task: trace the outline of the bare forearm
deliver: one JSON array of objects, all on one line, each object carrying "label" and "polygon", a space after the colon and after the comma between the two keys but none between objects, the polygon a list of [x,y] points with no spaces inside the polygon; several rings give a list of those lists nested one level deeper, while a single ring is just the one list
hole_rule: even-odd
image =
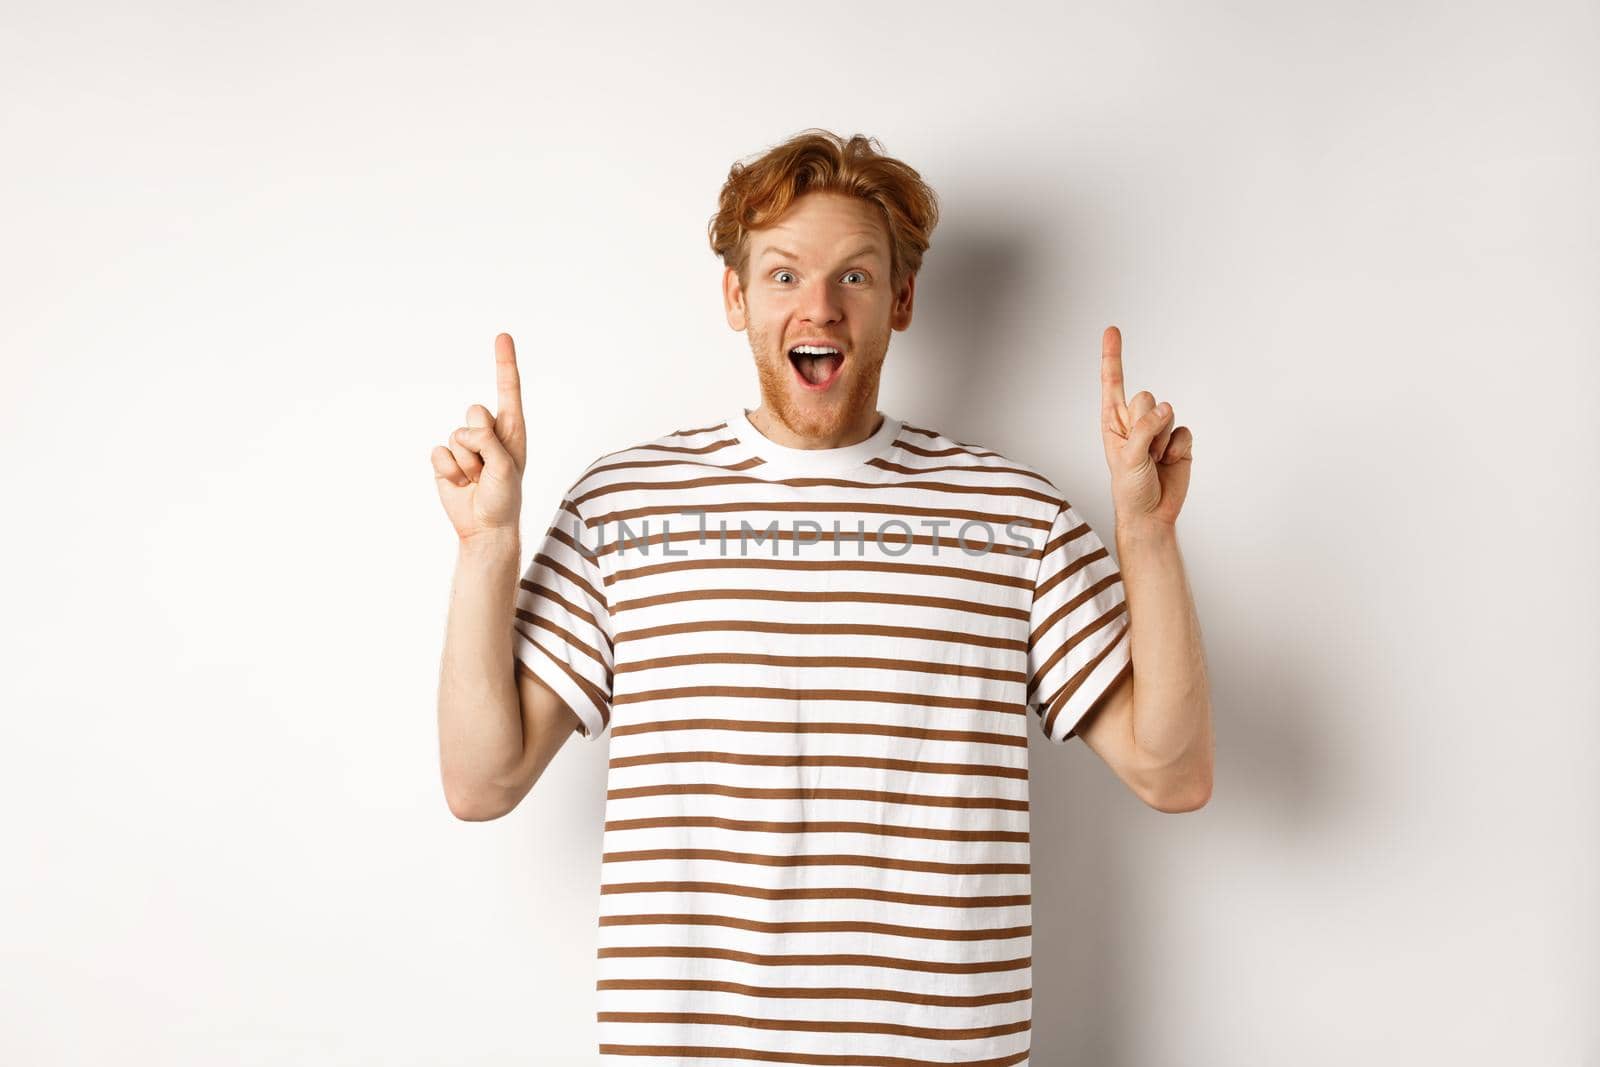
[{"label": "bare forearm", "polygon": [[1199,624],[1174,528],[1168,524],[1117,523],[1118,558],[1129,607],[1134,680],[1133,691],[1133,732],[1138,747],[1156,762],[1170,769],[1173,779],[1188,783],[1202,778],[1209,783],[1212,751],[1210,694]]},{"label": "bare forearm", "polygon": [[438,696],[438,716],[442,774],[452,808],[466,809],[483,800],[483,794],[496,791],[520,760],[523,750],[523,727],[514,671],[511,632],[520,568],[520,541],[510,538],[475,544],[465,541],[459,551],[450,601]]}]

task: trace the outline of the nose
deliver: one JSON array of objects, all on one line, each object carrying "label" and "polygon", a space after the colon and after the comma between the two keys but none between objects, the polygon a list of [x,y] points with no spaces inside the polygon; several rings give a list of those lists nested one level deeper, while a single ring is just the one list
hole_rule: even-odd
[{"label": "nose", "polygon": [[825,277],[820,277],[804,288],[799,309],[802,316],[807,322],[824,324],[836,322],[842,315],[842,305],[831,281]]}]

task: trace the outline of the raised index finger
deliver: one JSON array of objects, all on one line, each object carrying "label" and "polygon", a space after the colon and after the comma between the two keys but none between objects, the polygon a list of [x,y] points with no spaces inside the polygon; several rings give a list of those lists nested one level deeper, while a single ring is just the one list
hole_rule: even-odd
[{"label": "raised index finger", "polygon": [[499,333],[495,343],[497,395],[496,430],[504,440],[509,433],[520,433],[523,426],[523,418],[519,372],[517,365],[513,339],[506,333]]},{"label": "raised index finger", "polygon": [[1102,410],[1112,416],[1111,425],[1120,421],[1121,414],[1126,408],[1122,367],[1120,330],[1114,325],[1106,328],[1102,336],[1101,382],[1102,386]]}]

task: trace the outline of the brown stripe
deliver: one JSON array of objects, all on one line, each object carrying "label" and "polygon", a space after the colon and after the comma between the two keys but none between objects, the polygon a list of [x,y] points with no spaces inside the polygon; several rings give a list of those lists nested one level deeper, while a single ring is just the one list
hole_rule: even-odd
[{"label": "brown stripe", "polygon": [[[962,509],[932,509],[926,506],[885,504],[869,500],[854,502],[772,501],[708,501],[694,504],[666,502],[611,512],[584,521],[589,528],[603,525],[614,526],[632,519],[655,515],[671,516],[704,512],[707,516],[731,513],[760,512],[779,512],[844,513],[866,515],[892,515],[983,522],[1003,529],[1010,521],[1021,527],[1049,530],[1053,522],[1021,515],[1006,515]],[[771,485],[770,481],[755,478],[756,484]]]},{"label": "brown stripe", "polygon": [[713,827],[751,833],[858,833],[929,840],[1029,843],[1028,831],[982,830],[905,826],[866,822],[808,820],[800,821],[774,821],[738,820],[712,816],[656,816],[642,818],[607,820],[602,829],[616,831],[670,827]]},{"label": "brown stripe", "polygon": [[[1011,474],[1029,478],[1042,482],[1054,489],[1055,485],[1042,475],[1022,468],[956,464],[949,464],[926,467],[913,467],[895,463],[881,458],[868,459],[864,464],[896,473],[916,475],[938,472],[953,471],[978,474]],[[917,449],[918,453],[926,455],[928,451]],[[914,451],[908,447],[906,451]]]},{"label": "brown stripe", "polygon": [[1031,936],[1031,925],[978,929],[945,929],[855,920],[770,922],[738,917],[689,913],[638,913],[600,916],[599,926],[678,925],[707,925],[774,934],[795,933],[866,933],[932,940],[959,941],[980,941],[1012,939]]},{"label": "brown stripe", "polygon": [[607,882],[600,887],[601,895],[666,892],[731,895],[767,900],[825,900],[858,899],[921,906],[978,908],[1031,906],[1031,894],[986,895],[958,896],[899,892],[855,886],[825,887],[791,887],[773,888],[729,883],[694,881]]},{"label": "brown stripe", "polygon": [[948,663],[877,657],[843,657],[795,656],[761,653],[723,652],[699,652],[678,655],[664,656],[617,664],[616,672],[620,674],[643,670],[722,663],[764,664],[778,666],[825,668],[852,668],[908,671],[920,674],[983,678],[1005,682],[1026,683],[1023,672],[993,668],[988,668],[962,663]]},{"label": "brown stripe", "polygon": [[736,463],[720,464],[685,458],[653,460],[620,461],[590,468],[584,477],[604,472],[655,468],[660,467],[692,465],[721,471],[736,472],[759,466],[762,461],[755,457],[749,457]]},{"label": "brown stripe", "polygon": [[790,603],[868,603],[926,607],[948,611],[957,611],[1026,621],[1030,616],[1029,610],[946,597],[840,590],[803,591],[737,588],[711,588],[659,594],[620,601],[610,607],[613,615],[626,611],[667,604],[718,599],[776,601]]},{"label": "brown stripe", "polygon": [[[605,611],[607,604],[607,599],[603,592],[597,590],[581,575],[562,564],[547,554],[539,553],[535,557],[536,562],[562,576],[587,594],[593,602]],[[524,588],[534,590],[535,586],[528,578],[519,579],[519,585]]]},{"label": "brown stripe", "polygon": [[839,853],[784,855],[767,855],[727,850],[678,848],[674,849],[648,849],[602,853],[602,863],[645,862],[663,860],[679,861],[706,860],[772,867],[833,866],[859,866],[959,876],[1029,874],[1029,863],[975,863],[965,864]]},{"label": "brown stripe", "polygon": [[709,426],[692,429],[678,430],[667,436],[674,437],[678,437],[691,436],[721,430],[728,429],[729,425],[727,421],[723,421]]},{"label": "brown stripe", "polygon": [[1114,640],[1110,642],[1063,685],[1052,697],[1048,705],[1048,713],[1043,721],[1046,734],[1050,733],[1060,710],[1092,672],[1121,642],[1127,634],[1126,626]]},{"label": "brown stripe", "polygon": [[[1030,574],[1004,574],[999,571],[987,571],[975,563],[967,566],[940,566],[935,563],[897,563],[893,560],[847,560],[837,557],[815,560],[775,555],[770,556],[711,557],[627,566],[603,577],[606,586],[630,579],[689,571],[716,571],[721,568],[736,571],[769,571],[775,567],[790,571],[880,571],[887,574],[924,574],[929,577],[953,577],[959,581],[981,582],[987,585],[1009,585],[1015,589],[1026,589],[1035,582]],[[991,552],[1012,553],[1005,544],[965,557],[971,560],[986,560]],[[674,541],[693,539],[699,534],[671,534]],[[938,540],[958,552],[962,549],[951,538]],[[1037,557],[1037,549],[1017,553],[1023,557]],[[779,533],[775,538],[785,542],[796,535]],[[928,544],[932,537],[912,537],[912,541]],[[821,534],[822,541],[829,541],[831,534]],[[907,541],[902,537],[896,537],[896,541]]]},{"label": "brown stripe", "polygon": [[[970,455],[975,457],[996,458],[1004,459],[1007,458],[996,452],[957,442],[954,446],[940,449],[931,449],[906,442],[903,446],[905,450],[921,456],[935,458],[956,455]],[[931,437],[943,436],[929,431],[915,431]]]},{"label": "brown stripe", "polygon": [[791,754],[739,753],[711,751],[683,751],[612,757],[609,764],[611,768],[699,762],[747,766],[788,767],[827,766],[883,769],[908,773],[950,774],[1027,780],[1029,768],[885,758],[881,757],[816,754],[805,755]]},{"label": "brown stripe", "polygon": [[1090,526],[1085,522],[1080,524],[1047,541],[1043,548],[1043,553],[1047,555],[1069,542],[1085,535],[1090,532]]},{"label": "brown stripe", "polygon": [[802,701],[829,700],[906,704],[921,707],[941,707],[968,710],[983,710],[1006,714],[1023,714],[1024,710],[1016,702],[973,698],[937,696],[929,693],[846,689],[793,688],[755,686],[704,685],[674,687],[617,694],[612,698],[615,705],[692,697],[737,697]]},{"label": "brown stripe", "polygon": [[[621,451],[625,452],[668,452],[691,455],[702,455],[732,447],[738,443],[737,438],[723,438],[707,444],[695,446],[679,445],[669,445],[652,442],[642,443]],[[580,503],[585,499],[581,497],[576,500]]]},{"label": "brown stripe", "polygon": [[1029,799],[987,796],[956,796],[846,788],[774,787],[741,786],[710,782],[686,783],[679,782],[609,789],[606,799],[626,799],[667,795],[717,795],[750,799],[799,800],[837,799],[948,808],[963,808],[1029,811]]},{"label": "brown stripe", "polygon": [[[841,1055],[804,1053],[709,1046],[646,1045],[627,1045],[602,1043],[597,1046],[601,1055],[662,1056],[684,1058],[734,1058],[768,1062],[811,1065],[815,1067],[929,1067],[926,1060],[887,1056],[872,1056],[855,1053]],[[980,1060],[940,1060],[941,1064],[951,1067],[1011,1067],[1028,1059],[1030,1051],[1025,1050],[1004,1056]]]},{"label": "brown stripe", "polygon": [[688,1012],[635,1012],[601,1011],[596,1013],[597,1021],[603,1023],[666,1023],[682,1025],[708,1025],[739,1026],[766,1031],[786,1031],[835,1034],[856,1033],[890,1034],[908,1037],[941,1040],[969,1040],[1007,1035],[1027,1031],[1031,1024],[1025,1020],[984,1027],[950,1028],[919,1027],[899,1024],[860,1022],[841,1022],[829,1020],[769,1019],[727,1014]]},{"label": "brown stripe", "polygon": [[[1036,602],[1045,596],[1057,585],[1097,560],[1107,558],[1109,554],[1105,546],[1081,556],[1064,566],[1048,579],[1035,587],[1033,598]],[[1113,571],[1113,577],[1120,577],[1120,571]]]},{"label": "brown stripe", "polygon": [[748,952],[712,946],[603,946],[598,951],[597,958],[673,958],[722,959],[770,967],[789,966],[854,966],[877,967],[943,974],[967,974],[990,973],[1022,969],[1031,966],[1031,956],[1010,959],[963,962],[931,961],[861,954],[781,954]]},{"label": "brown stripe", "polygon": [[[598,566],[599,559],[597,553],[586,545],[575,539],[564,529],[553,524],[548,529],[547,534],[568,547],[588,563]],[[576,511],[571,512],[576,516]]]},{"label": "brown stripe", "polygon": [[914,640],[940,641],[1026,653],[1028,647],[1025,641],[1011,638],[995,637],[959,631],[873,624],[841,623],[795,623],[761,620],[727,619],[723,620],[705,620],[621,630],[615,636],[616,643],[689,633],[714,632],[753,632],[798,635],[853,635],[904,638]]},{"label": "brown stripe", "polygon": [[878,988],[762,986],[704,979],[618,978],[597,980],[596,989],[635,990],[667,990],[723,992],[759,997],[808,1000],[853,999],[903,1002],[951,1007],[972,1007],[1019,1002],[1031,998],[1032,986],[1010,991],[971,995],[946,995]]},{"label": "brown stripe", "polygon": [[[1034,500],[1054,507],[1062,503],[1059,495],[1013,486],[977,486],[946,482],[924,481],[905,481],[867,482],[849,479],[814,476],[779,478],[779,484],[798,487],[831,487],[869,489],[875,492],[890,489],[905,489],[931,493],[946,493],[960,495],[979,495]],[[673,491],[727,485],[743,485],[762,486],[772,484],[772,480],[735,474],[660,481],[618,481],[599,486],[573,498],[575,504],[581,506],[595,499],[623,492]],[[705,449],[656,447],[662,451],[699,452]]]},{"label": "brown stripe", "polygon": [[[629,446],[604,453],[595,459],[595,463],[599,463],[617,456],[622,456],[638,450],[649,447],[656,442],[652,441]],[[737,438],[729,437],[714,443],[724,446],[737,443]],[[723,423],[718,428],[726,428],[727,424]],[[579,478],[580,485],[584,478]]]},{"label": "brown stripe", "polygon": [[682,719],[654,720],[614,727],[613,734],[619,736],[681,730],[712,729],[755,733],[760,732],[791,734],[845,734],[891,736],[929,741],[962,741],[1027,748],[1027,737],[981,731],[942,729],[881,723],[836,722],[768,722],[739,719],[696,718]]}]

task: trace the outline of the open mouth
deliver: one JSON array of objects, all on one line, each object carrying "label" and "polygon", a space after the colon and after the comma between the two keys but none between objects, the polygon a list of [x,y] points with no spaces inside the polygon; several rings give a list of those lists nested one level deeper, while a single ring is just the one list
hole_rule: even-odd
[{"label": "open mouth", "polygon": [[843,350],[835,350],[831,353],[822,351],[825,346],[800,345],[789,350],[789,360],[795,369],[798,384],[809,390],[816,391],[826,390],[838,377],[844,361]]}]

